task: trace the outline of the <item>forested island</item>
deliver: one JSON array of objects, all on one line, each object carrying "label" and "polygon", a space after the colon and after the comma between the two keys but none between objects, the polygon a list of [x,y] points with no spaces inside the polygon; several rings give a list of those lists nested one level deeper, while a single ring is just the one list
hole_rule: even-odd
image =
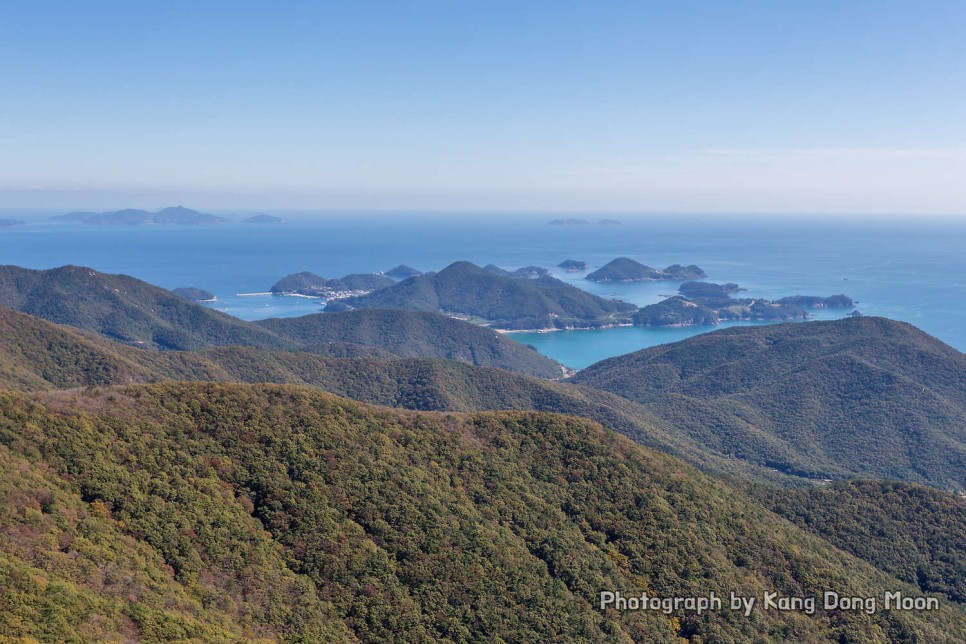
[{"label": "forested island", "polygon": [[588,267],[586,262],[570,259],[566,259],[557,266],[564,269],[568,272],[581,272],[587,270]]},{"label": "forested island", "polygon": [[409,278],[418,276],[423,274],[422,272],[405,264],[401,264],[385,272],[384,275],[400,280],[404,280]]},{"label": "forested island", "polygon": [[843,294],[828,297],[812,296],[791,296],[772,301],[760,298],[733,298],[731,294],[743,290],[735,283],[721,284],[690,281],[679,286],[679,295],[668,298],[658,303],[642,307],[634,316],[634,324],[641,326],[670,326],[715,325],[722,321],[744,320],[774,322],[804,320],[808,318],[807,308],[850,308],[854,306],[854,300]]},{"label": "forested island", "polygon": [[596,296],[550,276],[546,270],[539,267],[527,267],[511,272],[492,265],[482,268],[466,261],[455,263],[436,273],[418,276],[360,297],[345,298],[330,310],[344,310],[348,308],[374,308],[437,311],[504,330],[514,330],[582,328],[598,328],[630,323],[630,317],[637,309],[635,305]]},{"label": "forested island", "polygon": [[677,264],[671,265],[664,269],[656,269],[625,257],[621,257],[614,260],[586,276],[587,280],[604,283],[612,282],[660,281],[669,280],[692,280],[706,277],[706,273],[699,267],[694,265],[684,266]]}]

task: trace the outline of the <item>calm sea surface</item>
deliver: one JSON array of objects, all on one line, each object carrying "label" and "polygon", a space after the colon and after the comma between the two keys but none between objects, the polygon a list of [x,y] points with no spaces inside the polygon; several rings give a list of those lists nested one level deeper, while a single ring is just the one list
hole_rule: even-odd
[{"label": "calm sea surface", "polygon": [[[623,299],[641,305],[656,302],[677,291],[678,282],[599,285],[555,267],[569,257],[597,267],[620,255],[654,266],[696,263],[706,270],[710,281],[735,282],[748,290],[740,296],[773,298],[798,294],[827,296],[843,292],[853,298],[863,313],[908,321],[961,350],[966,350],[966,222],[916,218],[897,220],[801,218],[771,222],[765,218],[674,216],[620,216],[621,226],[582,225],[550,226],[546,222],[561,215],[432,214],[282,213],[284,224],[263,226],[232,224],[215,227],[106,227],[50,223],[45,216],[5,211],[0,216],[28,219],[27,227],[0,230],[0,263],[45,269],[66,264],[89,266],[99,271],[132,275],[163,287],[196,286],[214,292],[219,300],[209,305],[246,320],[315,313],[323,303],[305,298],[242,294],[265,293],[277,279],[291,272],[310,271],[329,278],[349,273],[383,271],[403,263],[424,271],[438,270],[459,259],[511,269],[533,264],[551,269],[556,276],[596,294]],[[543,353],[579,369],[603,358],[685,338],[709,328],[665,329],[619,328],[606,330],[510,334],[513,339],[536,346]],[[838,317],[849,311],[816,312],[816,318]],[[601,217],[579,216],[594,221]]]}]

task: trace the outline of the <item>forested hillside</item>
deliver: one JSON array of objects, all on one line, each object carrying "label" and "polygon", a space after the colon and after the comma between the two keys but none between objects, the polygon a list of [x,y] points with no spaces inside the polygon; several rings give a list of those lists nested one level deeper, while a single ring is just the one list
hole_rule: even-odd
[{"label": "forested hillside", "polygon": [[866,317],[827,322],[732,328],[602,361],[580,372],[572,381],[612,392],[643,404],[663,420],[712,451],[787,472],[815,478],[867,478],[900,479],[952,490],[966,490],[966,356],[908,324]]},{"label": "forested hillside", "polygon": [[958,603],[966,602],[966,499],[923,486],[891,481],[855,481],[826,486],[796,489],[756,488],[754,494],[767,507],[805,530],[822,537],[834,545],[868,561],[880,569],[917,586],[925,592],[942,593]]},{"label": "forested hillside", "polygon": [[491,366],[548,378],[559,378],[564,374],[561,365],[530,348],[485,328],[433,312],[373,309],[263,320],[254,324],[288,341],[310,349],[331,342],[349,343],[376,347],[399,357],[418,357],[445,358],[479,366]]},{"label": "forested hillside", "polygon": [[952,641],[966,626],[962,611],[852,613],[757,611],[749,619],[727,609],[701,614],[601,611],[594,605],[602,588],[669,596],[709,592],[819,594],[828,588],[860,597],[908,587],[775,517],[732,489],[659,452],[647,450],[587,420],[528,412],[464,415],[388,411],[293,387],[198,384],[163,384],[94,391],[3,395],[0,405],[0,456],[12,466],[1,469],[4,484],[0,630],[5,635],[52,640],[183,637],[226,642],[243,638],[331,640],[359,639],[668,641],[681,637],[710,641]]}]

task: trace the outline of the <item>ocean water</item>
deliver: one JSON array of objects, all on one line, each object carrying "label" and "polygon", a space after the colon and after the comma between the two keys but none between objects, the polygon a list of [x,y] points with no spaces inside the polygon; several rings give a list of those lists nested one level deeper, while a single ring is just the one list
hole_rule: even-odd
[{"label": "ocean water", "polygon": [[[890,219],[652,215],[619,216],[622,226],[581,225],[551,226],[546,223],[560,214],[416,213],[282,213],[284,224],[263,226],[233,224],[215,227],[102,227],[49,222],[49,214],[7,212],[0,215],[28,220],[28,226],[0,230],[0,263],[43,269],[72,263],[105,272],[129,274],[164,287],[195,286],[214,292],[219,299],[207,305],[246,320],[314,313],[322,309],[320,300],[263,295],[282,275],[307,270],[329,278],[349,273],[383,271],[404,263],[424,271],[440,269],[459,259],[511,269],[533,264],[551,269],[555,276],[601,296],[619,298],[643,306],[675,293],[679,282],[595,284],[555,266],[564,259],[584,260],[593,268],[622,255],[659,268],[675,263],[700,265],[714,282],[735,282],[748,290],[740,296],[775,298],[794,294],[819,295],[848,294],[865,315],[878,315],[909,322],[961,350],[966,350],[966,221],[919,218]],[[712,329],[696,327],[669,329],[624,328],[508,335],[570,366],[581,368],[603,358],[689,337]],[[814,311],[817,319],[839,317],[849,311]],[[576,215],[592,221],[611,215]]]}]

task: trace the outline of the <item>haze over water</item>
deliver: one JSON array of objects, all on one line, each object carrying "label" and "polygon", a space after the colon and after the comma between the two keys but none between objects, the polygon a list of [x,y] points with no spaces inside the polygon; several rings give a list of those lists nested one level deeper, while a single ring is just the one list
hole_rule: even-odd
[{"label": "haze over water", "polygon": [[[792,218],[779,221],[745,217],[522,214],[282,213],[284,224],[263,226],[234,224],[212,227],[108,227],[54,223],[35,215],[26,227],[0,230],[0,263],[43,269],[72,263],[111,273],[125,273],[163,287],[198,286],[219,296],[210,306],[247,320],[320,312],[321,302],[304,298],[271,296],[239,297],[245,293],[264,293],[283,275],[307,270],[329,278],[351,273],[384,271],[403,263],[423,271],[438,270],[459,259],[513,269],[528,265],[544,266],[559,278],[599,295],[645,305],[675,294],[679,282],[597,284],[583,279],[584,273],[566,273],[556,265],[567,258],[586,261],[592,269],[622,255],[659,268],[673,263],[700,265],[712,282],[735,282],[748,290],[738,296],[776,298],[791,295],[850,295],[863,313],[907,321],[963,351],[966,347],[966,225],[962,221],[935,219]],[[541,352],[577,369],[604,358],[710,331],[711,326],[673,329],[622,328],[593,331],[509,334],[513,339],[536,346]],[[592,221],[591,225],[549,226],[548,220],[571,216]],[[816,319],[842,317],[850,310],[812,311]],[[622,226],[596,225],[604,217],[622,220]],[[2,215],[26,219],[32,216],[13,212]]]}]

